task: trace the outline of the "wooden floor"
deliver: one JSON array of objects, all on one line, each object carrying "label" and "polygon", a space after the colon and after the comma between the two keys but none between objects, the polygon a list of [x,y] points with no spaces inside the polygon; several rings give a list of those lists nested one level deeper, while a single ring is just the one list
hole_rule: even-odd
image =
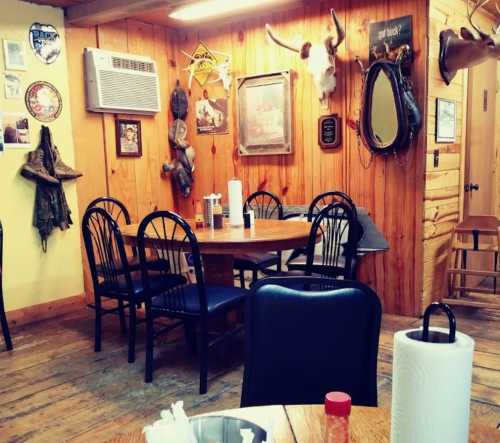
[{"label": "wooden floor", "polygon": [[[161,410],[169,407],[174,400],[183,399],[188,415],[239,406],[242,372],[242,341],[233,343],[228,349],[215,350],[211,355],[209,393],[203,396],[198,395],[198,372],[196,358],[190,355],[182,337],[172,338],[162,344],[156,358],[155,382],[149,385],[143,384],[143,327],[139,335],[139,350],[136,364],[127,364],[127,339],[118,332],[117,318],[110,317],[105,320],[103,348],[102,353],[94,353],[92,346],[92,312],[82,309],[57,319],[39,322],[12,330],[16,349],[12,352],[0,351],[0,442],[60,442],[65,441],[96,442],[105,441],[116,435],[134,431],[157,419]],[[458,329],[472,336],[476,341],[472,395],[472,414],[487,424],[496,427],[500,422],[500,317],[470,311],[459,316]],[[379,402],[381,406],[390,407],[391,386],[392,336],[395,331],[418,325],[420,320],[386,315],[383,320],[379,357]],[[442,316],[435,323],[446,323]]]}]

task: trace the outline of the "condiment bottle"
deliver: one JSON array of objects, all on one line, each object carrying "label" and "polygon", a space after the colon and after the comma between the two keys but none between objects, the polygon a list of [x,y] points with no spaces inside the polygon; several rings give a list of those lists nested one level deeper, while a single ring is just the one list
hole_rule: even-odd
[{"label": "condiment bottle", "polygon": [[223,219],[223,211],[222,206],[218,203],[216,203],[213,208],[213,219],[214,223],[213,225],[214,229],[222,229],[224,224]]},{"label": "condiment bottle", "polygon": [[351,410],[351,398],[348,394],[341,392],[331,392],[326,394],[324,403],[325,409],[325,434],[324,443],[349,443],[349,417]]},{"label": "condiment bottle", "polygon": [[203,228],[204,226],[204,218],[203,209],[200,200],[196,200],[195,211],[195,227],[198,228]]}]

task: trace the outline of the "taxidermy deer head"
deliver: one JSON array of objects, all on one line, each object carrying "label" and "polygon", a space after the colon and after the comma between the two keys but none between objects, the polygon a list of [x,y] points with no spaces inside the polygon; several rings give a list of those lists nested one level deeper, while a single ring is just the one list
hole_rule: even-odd
[{"label": "taxidermy deer head", "polygon": [[491,0],[476,0],[471,11],[469,4],[467,0],[467,10],[468,20],[475,33],[463,26],[460,31],[461,38],[451,29],[440,32],[440,48],[439,65],[441,74],[446,84],[450,84],[459,69],[467,68],[481,63],[489,58],[500,59],[500,8],[498,0],[496,3],[496,8],[498,15],[498,23],[492,29],[492,34],[485,34],[478,26],[474,25],[472,18],[475,12],[481,7],[487,4]]},{"label": "taxidermy deer head", "polygon": [[274,34],[270,25],[266,23],[266,30],[271,40],[280,46],[300,54],[301,59],[306,61],[308,69],[314,80],[319,96],[320,101],[324,107],[327,105],[330,94],[334,92],[336,87],[335,66],[335,60],[337,49],[345,38],[345,32],[340,24],[334,9],[331,9],[331,13],[332,21],[336,29],[337,36],[336,39],[330,35],[324,40],[323,44],[314,45],[308,41],[303,43],[301,47],[297,47],[283,40]]}]

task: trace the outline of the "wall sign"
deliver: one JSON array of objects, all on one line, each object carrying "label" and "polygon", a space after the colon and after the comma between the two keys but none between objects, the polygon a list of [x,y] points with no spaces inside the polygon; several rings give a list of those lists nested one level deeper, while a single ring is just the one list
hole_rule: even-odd
[{"label": "wall sign", "polygon": [[28,88],[25,94],[25,103],[28,110],[33,117],[42,122],[50,122],[56,119],[60,115],[62,108],[62,99],[58,90],[50,83],[43,81],[38,81],[31,84]]},{"label": "wall sign", "polygon": [[369,49],[370,47],[369,60],[370,64],[378,58],[390,56],[387,52],[395,51],[403,45],[409,45],[412,49],[412,16],[405,16],[389,20],[371,23],[369,25]]},{"label": "wall sign", "polygon": [[29,33],[29,39],[31,47],[38,58],[45,64],[51,64],[56,60],[61,52],[61,40],[58,32],[55,27],[49,24],[33,23],[30,28]]},{"label": "wall sign", "polygon": [[341,143],[341,133],[342,135],[341,119],[338,114],[330,114],[332,115],[320,116],[318,123],[318,143],[321,147],[325,149],[334,148],[338,147]]},{"label": "wall sign", "polygon": [[202,87],[205,85],[217,62],[217,58],[213,55],[206,45],[199,41],[199,44],[191,55],[184,53],[191,60],[188,66],[183,69],[189,72],[189,87],[190,89],[193,77]]}]

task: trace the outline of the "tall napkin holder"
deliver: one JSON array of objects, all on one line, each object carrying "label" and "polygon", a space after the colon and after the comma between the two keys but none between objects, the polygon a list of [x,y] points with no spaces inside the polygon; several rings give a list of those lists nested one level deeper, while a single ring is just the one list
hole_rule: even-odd
[{"label": "tall napkin holder", "polygon": [[[474,341],[471,337],[456,331],[456,318],[447,304],[433,303],[426,310],[424,314],[423,328],[396,332],[394,338],[391,435],[391,443],[447,443],[468,443],[469,430],[470,398]],[[431,314],[439,308],[447,314],[449,322],[449,330],[443,328],[429,327]]]}]

